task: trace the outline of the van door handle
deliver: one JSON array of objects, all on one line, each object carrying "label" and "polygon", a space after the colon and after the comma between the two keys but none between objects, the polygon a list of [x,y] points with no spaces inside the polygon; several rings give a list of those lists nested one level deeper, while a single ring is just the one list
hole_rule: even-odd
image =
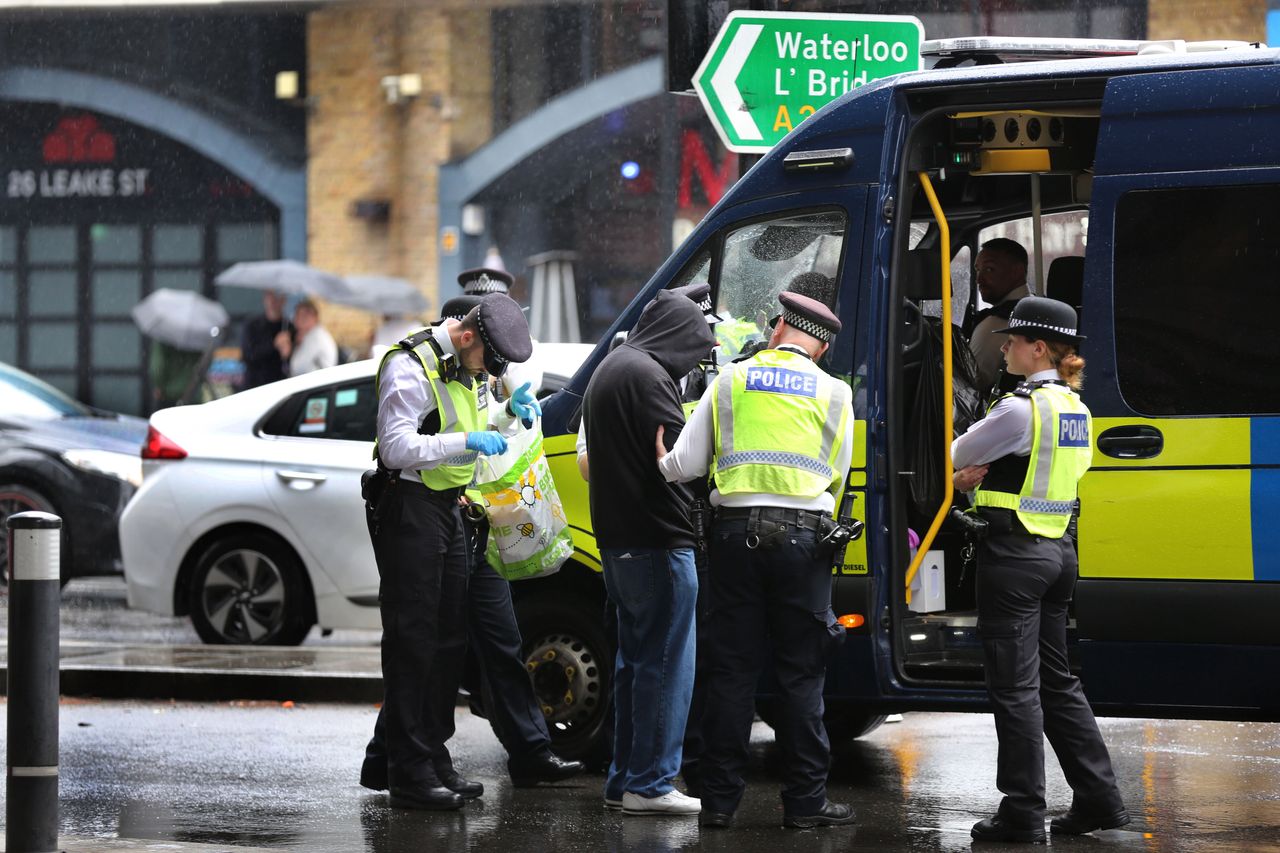
[{"label": "van door handle", "polygon": [[1142,459],[1155,457],[1163,451],[1163,435],[1157,428],[1143,425],[1124,425],[1110,428],[1098,436],[1097,447],[1103,454],[1120,459]]},{"label": "van door handle", "polygon": [[292,489],[303,491],[312,489],[326,481],[327,477],[323,474],[312,472],[292,470],[279,470],[275,472],[277,477]]}]

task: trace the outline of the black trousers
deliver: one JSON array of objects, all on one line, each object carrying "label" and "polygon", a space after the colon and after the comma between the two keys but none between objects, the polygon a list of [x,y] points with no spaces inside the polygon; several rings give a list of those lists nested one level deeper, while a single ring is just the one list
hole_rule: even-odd
[{"label": "black trousers", "polygon": [[522,640],[513,606],[510,584],[489,565],[484,555],[489,529],[487,519],[476,523],[467,523],[472,549],[471,569],[467,598],[467,628],[469,651],[478,665],[470,670],[478,676],[467,687],[480,695],[493,730],[509,756],[509,768],[516,771],[549,755],[551,750],[550,736],[524,662]]},{"label": "black trousers", "polygon": [[380,608],[383,627],[381,654],[385,698],[366,751],[365,764],[386,760],[391,789],[439,785],[439,776],[454,769],[446,743],[454,732],[454,710],[466,652],[465,612],[469,553],[462,520],[454,492],[437,492],[407,481],[399,484],[375,526],[371,512],[367,518],[380,578]]},{"label": "black trousers", "polygon": [[1067,610],[1079,572],[1072,538],[1051,539],[1019,533],[987,537],[979,553],[977,588],[979,630],[982,637],[987,685],[993,709],[999,745],[997,787],[1004,795],[998,814],[1013,825],[1042,827],[1046,808],[1043,740],[1047,736],[1074,794],[1073,804],[1095,813],[1109,814],[1123,807],[1109,755],[1078,679],[1069,672],[1066,642]]},{"label": "black trousers", "polygon": [[816,532],[799,530],[775,548],[747,548],[746,519],[716,521],[710,541],[711,586],[709,672],[703,722],[702,809],[733,814],[744,794],[750,732],[755,714],[755,695],[761,666],[771,664],[782,693],[782,724],[776,736],[784,758],[782,797],[785,813],[805,816],[822,809],[831,753],[823,722],[826,655],[843,634],[831,612],[831,564],[820,556]]}]

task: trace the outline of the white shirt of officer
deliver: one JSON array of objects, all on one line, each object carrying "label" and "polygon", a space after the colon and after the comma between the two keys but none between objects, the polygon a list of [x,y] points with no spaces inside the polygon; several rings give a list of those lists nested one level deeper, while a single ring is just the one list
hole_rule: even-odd
[{"label": "white shirt of officer", "polygon": [[[984,418],[972,424],[964,434],[954,439],[951,448],[953,463],[956,470],[976,465],[984,465],[1009,455],[1026,457],[1030,455],[1032,446],[1032,400],[1026,397],[1010,394],[997,401]],[[1033,373],[1026,381],[1033,382],[1060,379],[1056,368]]]},{"label": "white shirt of officer", "polygon": [[[388,358],[381,371],[377,421],[378,453],[383,465],[392,470],[399,470],[402,478],[420,482],[418,471],[436,468],[444,459],[466,452],[466,434],[462,432],[422,435],[417,432],[425,419],[438,408],[420,361],[409,352],[399,351]],[[488,422],[505,435],[512,435],[519,427],[519,421],[502,405],[488,405]],[[431,333],[445,355],[459,356],[448,330],[459,323],[450,319],[433,328]]]},{"label": "white shirt of officer", "polygon": [[[658,463],[660,471],[668,482],[685,482],[707,476],[714,453],[714,425],[712,413],[715,405],[714,395],[720,381],[732,381],[732,372],[726,369],[706,389],[693,413],[687,421],[673,449]],[[784,496],[771,493],[744,493],[722,496],[714,487],[709,495],[712,506],[739,507],[767,506],[820,511],[829,514],[835,510],[835,499],[830,491],[824,491],[816,497]],[[846,419],[844,435],[833,469],[842,478],[849,468],[852,454],[854,427],[854,417]],[[775,348],[810,358],[804,349],[793,344],[785,343]]]}]

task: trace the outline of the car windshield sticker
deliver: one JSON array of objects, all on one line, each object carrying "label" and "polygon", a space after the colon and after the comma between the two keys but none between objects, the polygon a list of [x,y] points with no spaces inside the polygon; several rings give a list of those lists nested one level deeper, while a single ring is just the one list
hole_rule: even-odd
[{"label": "car windshield sticker", "polygon": [[298,427],[299,433],[312,433],[323,432],[326,428],[326,419],[328,404],[327,396],[308,399],[305,406],[303,422]]},{"label": "car windshield sticker", "polygon": [[358,396],[358,389],[344,389],[336,392],[334,399],[334,404],[335,408],[339,408],[352,406],[356,404]]}]

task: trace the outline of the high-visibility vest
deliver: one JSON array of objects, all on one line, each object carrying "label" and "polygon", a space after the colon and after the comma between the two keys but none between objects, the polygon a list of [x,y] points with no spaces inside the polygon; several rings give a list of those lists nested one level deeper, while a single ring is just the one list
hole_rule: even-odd
[{"label": "high-visibility vest", "polygon": [[740,493],[763,493],[811,499],[829,491],[838,496],[847,472],[835,470],[835,462],[843,444],[848,419],[852,417],[850,386],[829,376],[804,355],[784,350],[765,350],[747,360],[727,367],[715,380],[713,420],[714,452],[711,468],[717,490],[724,496]]},{"label": "high-visibility vest", "polygon": [[[975,507],[992,507],[1013,510],[1028,532],[1048,538],[1060,538],[1065,534],[1075,509],[1078,483],[1090,466],[1092,455],[1092,422],[1090,412],[1077,395],[1064,385],[1056,383],[1040,384],[1022,385],[1014,393],[1020,396],[1029,396],[1032,404],[1032,448],[1028,458],[1009,456],[992,463],[992,468],[975,493]],[[1019,470],[1025,463],[1025,472],[1019,490],[1003,470]]]},{"label": "high-visibility vest", "polygon": [[[386,360],[398,351],[409,352],[417,359],[423,368],[435,400],[440,420],[438,434],[474,432],[487,429],[487,416],[488,396],[486,383],[474,378],[469,389],[460,381],[445,381],[438,357],[428,332],[413,335],[388,350],[379,366],[377,383],[379,399],[381,372]],[[478,453],[470,449],[447,458],[434,468],[419,470],[423,484],[435,491],[469,485],[473,480]],[[402,346],[406,342],[414,343],[412,347]]]},{"label": "high-visibility vest", "polygon": [[725,361],[733,358],[744,349],[749,342],[759,339],[762,335],[761,329],[756,323],[737,318],[728,318],[715,325],[714,333],[718,343],[722,348]]}]

